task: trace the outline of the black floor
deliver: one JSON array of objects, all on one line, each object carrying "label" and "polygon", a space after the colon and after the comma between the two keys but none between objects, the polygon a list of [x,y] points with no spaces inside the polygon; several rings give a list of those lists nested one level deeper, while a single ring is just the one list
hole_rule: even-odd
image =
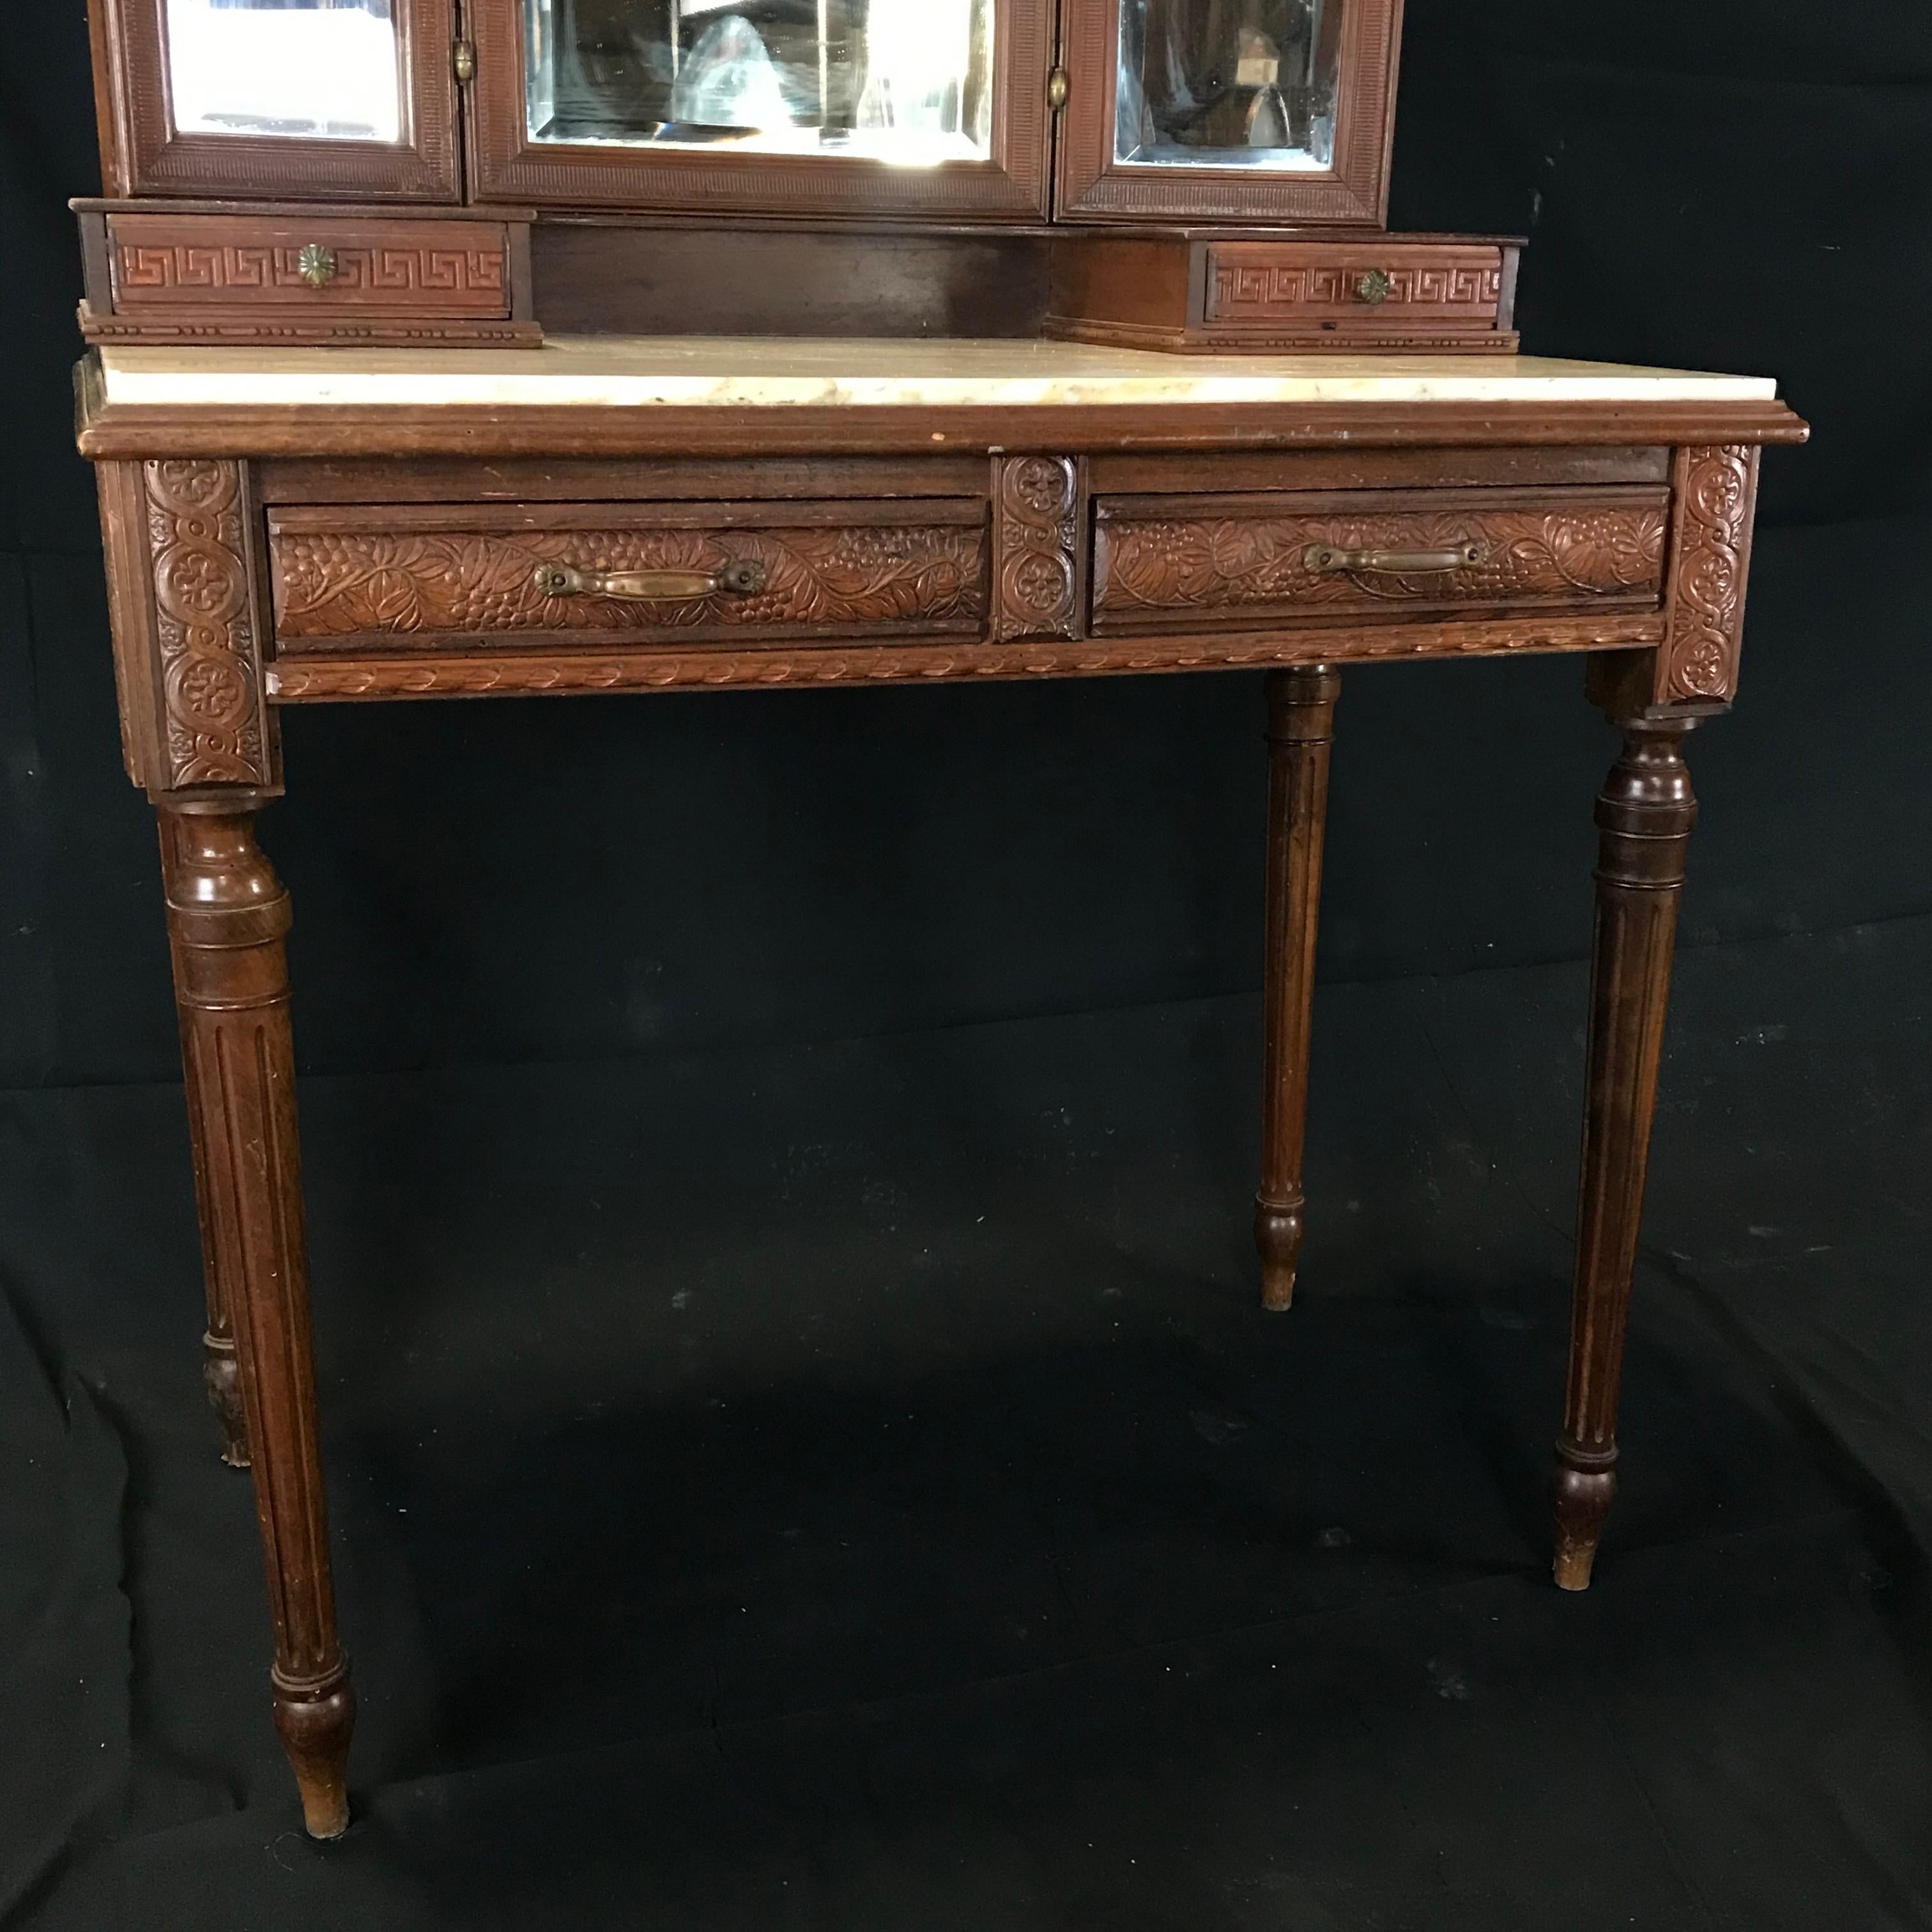
[{"label": "black floor", "polygon": [[1932,920],[1685,956],[1626,1387],[1624,1486],[1593,1593],[1568,1599],[1546,1582],[1546,1480],[1562,1376],[1584,983],[1570,967],[1324,992],[1318,1018],[1310,1249],[1294,1316],[1259,1312],[1248,1244],[1258,1015],[1233,1000],[747,1054],[310,1082],[304,1092],[317,1313],[344,1612],[361,1693],[355,1829],[331,1849],[304,1840],[266,1708],[266,1623],[246,1480],[221,1468],[199,1389],[200,1291],[178,1092],[123,1088],[0,1095],[0,1918],[45,1928],[775,1928],[1247,1932],[1249,1928],[1882,1928],[1932,1926]]}]

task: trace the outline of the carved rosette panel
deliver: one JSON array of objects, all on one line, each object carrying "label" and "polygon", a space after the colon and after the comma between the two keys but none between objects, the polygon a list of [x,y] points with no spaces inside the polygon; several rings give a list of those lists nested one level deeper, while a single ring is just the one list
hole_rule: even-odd
[{"label": "carved rosette panel", "polygon": [[1034,455],[995,460],[996,584],[994,636],[996,641],[1078,636],[1080,629],[1079,476],[1071,459]]},{"label": "carved rosette panel", "polygon": [[1670,631],[1660,670],[1660,699],[1665,702],[1730,700],[1736,688],[1759,454],[1755,449],[1727,447],[1685,449],[1678,453],[1676,478],[1680,526],[1672,576]]},{"label": "carved rosette panel", "polygon": [[244,527],[246,495],[241,465],[214,460],[148,461],[143,471],[158,646],[165,755],[171,788],[212,784],[266,787],[274,783],[272,730],[268,718],[260,645],[253,616]]},{"label": "carved rosette panel", "polygon": [[[1095,607],[1097,627],[1119,628],[1158,617],[1208,619],[1247,608],[1393,605],[1403,603],[1575,605],[1598,601],[1642,602],[1660,592],[1668,514],[1661,506],[1635,505],[1551,510],[1142,520],[1102,517],[1096,546]],[[1310,547],[1424,550],[1454,548],[1474,540],[1486,546],[1483,562],[1454,570],[1413,574],[1318,573],[1307,561]]]},{"label": "carved rosette panel", "polygon": [[[694,629],[797,631],[827,627],[978,628],[985,612],[985,532],[977,526],[863,526],[730,531],[619,530],[503,533],[279,530],[270,544],[278,638],[285,650],[346,637],[578,632],[675,632]],[[754,596],[724,595],[650,605],[596,596],[551,597],[536,586],[538,566],[553,562],[596,572],[680,571],[711,573],[748,560],[764,566],[766,587]]]}]

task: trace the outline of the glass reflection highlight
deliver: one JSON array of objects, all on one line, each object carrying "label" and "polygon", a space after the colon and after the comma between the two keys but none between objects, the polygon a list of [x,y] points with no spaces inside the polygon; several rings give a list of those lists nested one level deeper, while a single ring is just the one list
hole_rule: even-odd
[{"label": "glass reflection highlight", "polygon": [[401,76],[391,0],[166,0],[166,63],[173,122],[178,132],[398,143],[401,138]]}]

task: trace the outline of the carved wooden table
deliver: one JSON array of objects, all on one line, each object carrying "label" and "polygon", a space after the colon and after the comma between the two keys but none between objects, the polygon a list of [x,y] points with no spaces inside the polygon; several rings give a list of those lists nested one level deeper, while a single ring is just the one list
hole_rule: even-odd
[{"label": "carved wooden table", "polygon": [[284,788],[276,715],[285,704],[438,695],[876,683],[1270,667],[1264,1148],[1256,1229],[1268,1306],[1289,1306],[1303,1234],[1303,1122],[1323,821],[1339,667],[1364,659],[1587,652],[1588,692],[1623,730],[1623,748],[1596,807],[1601,848],[1570,1388],[1558,1452],[1556,1576],[1585,1588],[1615,1487],[1615,1415],[1679,892],[1695,809],[1682,741],[1734,695],[1760,446],[1805,434],[1768,382],[1520,359],[1181,358],[1031,342],[788,343],[604,338],[524,352],[106,349],[80,366],[80,446],[99,466],[125,763],[158,806],[208,1284],[207,1378],[232,1463],[252,1466],[274,1628],[274,1709],[315,1835],[344,1830],[353,1696],[335,1622],[313,1377],[285,941],[290,901],[254,842],[256,813]]}]

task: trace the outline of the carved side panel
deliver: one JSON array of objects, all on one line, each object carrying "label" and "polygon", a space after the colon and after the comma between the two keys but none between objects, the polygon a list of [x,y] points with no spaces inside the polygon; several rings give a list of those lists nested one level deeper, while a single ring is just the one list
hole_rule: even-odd
[{"label": "carved side panel", "polygon": [[1081,542],[1082,480],[1079,466],[1071,458],[1033,455],[994,459],[994,602],[992,633],[995,643],[1037,638],[1073,638],[1081,635],[1084,572]]},{"label": "carved side panel", "polygon": [[1688,448],[1677,453],[1674,482],[1679,524],[1669,597],[1670,628],[1659,663],[1656,698],[1660,704],[1730,700],[1736,692],[1760,451],[1754,447]]},{"label": "carved side panel", "polygon": [[266,698],[261,638],[250,572],[248,490],[242,465],[217,460],[150,460],[142,469],[152,578],[160,729],[156,769],[146,774],[149,787],[165,790],[215,784],[272,789],[278,783],[278,747]]}]

